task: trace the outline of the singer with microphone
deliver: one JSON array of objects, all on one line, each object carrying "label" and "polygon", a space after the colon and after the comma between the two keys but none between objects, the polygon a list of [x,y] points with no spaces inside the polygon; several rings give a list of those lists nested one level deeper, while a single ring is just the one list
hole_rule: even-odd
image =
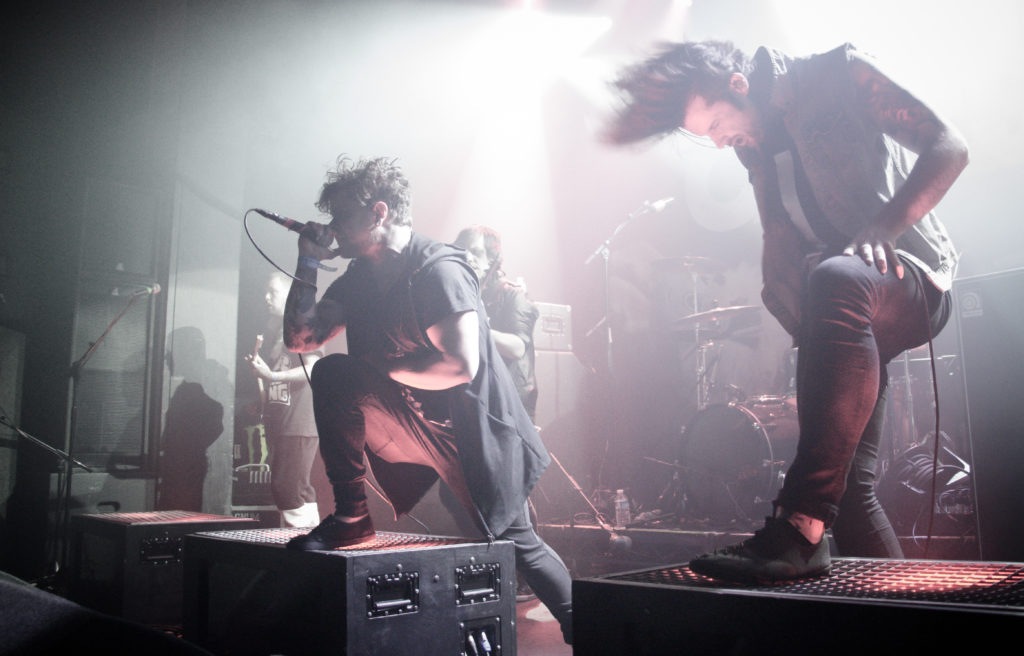
[{"label": "singer with microphone", "polygon": [[[537,534],[527,512],[527,497],[550,460],[489,332],[478,280],[463,251],[413,232],[408,181],[392,159],[383,158],[355,161],[342,157],[322,188],[316,207],[331,217],[327,224],[309,222],[301,230],[298,262],[285,307],[284,338],[289,350],[311,353],[345,330],[349,352],[319,359],[312,371],[313,404],[321,452],[334,493],[336,510],[314,529],[289,541],[289,550],[325,550],[372,540],[375,534],[364,485],[368,463],[397,515],[410,511],[440,477],[489,539],[510,539],[514,544],[518,571],[559,622],[566,641],[571,641],[571,577],[563,561]],[[317,271],[323,261],[340,256],[351,260],[346,271],[316,300]]]}]

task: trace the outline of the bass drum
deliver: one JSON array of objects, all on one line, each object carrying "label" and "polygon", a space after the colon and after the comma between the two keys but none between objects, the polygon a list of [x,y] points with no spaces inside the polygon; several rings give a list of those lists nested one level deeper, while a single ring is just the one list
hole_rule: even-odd
[{"label": "bass drum", "polygon": [[683,433],[679,462],[685,492],[685,513],[688,518],[716,524],[731,524],[758,520],[771,512],[771,505],[781,484],[785,469],[794,457],[799,433],[794,397],[762,396],[747,400],[743,405],[733,403],[708,406],[696,414]]}]

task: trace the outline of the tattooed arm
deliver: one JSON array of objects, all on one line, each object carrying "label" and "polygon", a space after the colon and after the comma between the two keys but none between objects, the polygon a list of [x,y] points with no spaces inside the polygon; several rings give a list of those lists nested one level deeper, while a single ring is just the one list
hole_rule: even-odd
[{"label": "tattooed arm", "polygon": [[345,315],[341,305],[329,298],[316,303],[317,262],[338,256],[328,248],[334,236],[325,225],[310,222],[299,239],[299,256],[295,276],[298,280],[293,281],[286,302],[283,323],[284,343],[290,351],[304,353],[314,351],[341,332],[345,326]]},{"label": "tattooed arm", "polygon": [[866,263],[875,265],[884,274],[891,262],[898,277],[903,277],[903,267],[896,255],[892,242],[935,207],[968,163],[967,145],[955,127],[944,121],[926,105],[879,70],[873,63],[855,54],[851,62],[851,70],[864,109],[882,131],[903,146],[919,155],[905,183],[878,215],[872,225],[860,232],[843,251],[848,255],[859,255]]}]

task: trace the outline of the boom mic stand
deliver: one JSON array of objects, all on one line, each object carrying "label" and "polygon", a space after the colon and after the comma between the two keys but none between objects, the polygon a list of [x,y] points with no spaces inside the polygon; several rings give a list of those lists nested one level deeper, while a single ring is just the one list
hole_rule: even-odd
[{"label": "boom mic stand", "polygon": [[554,453],[549,451],[549,455],[568,480],[573,488],[585,501],[589,507],[593,510],[595,519],[600,527],[609,535],[609,546],[612,551],[625,552],[632,548],[632,540],[630,537],[618,534],[607,522],[578,484],[556,457]]},{"label": "boom mic stand", "polygon": [[637,209],[627,215],[626,219],[615,228],[610,236],[601,243],[588,257],[584,262],[584,266],[588,265],[597,257],[601,256],[603,265],[603,284],[604,316],[587,334],[591,333],[603,324],[604,328],[606,355],[608,371],[611,372],[613,368],[612,353],[613,338],[610,317],[610,271],[609,264],[611,252],[611,245],[621,232],[633,221],[643,215],[662,211],[674,199],[668,198],[653,202],[646,201]]},{"label": "boom mic stand", "polygon": [[[0,425],[6,426],[12,430],[19,436],[31,444],[46,451],[60,459],[62,466],[62,470],[69,470],[74,466],[80,467],[86,471],[91,473],[91,468],[73,457],[68,453],[52,446],[25,431],[17,425],[6,415],[10,414],[5,410],[0,407]],[[51,572],[43,576],[44,579],[56,572]]]},{"label": "boom mic stand", "polygon": [[93,470],[81,462],[73,458],[67,453],[50,445],[28,433],[12,422],[7,415],[6,411],[0,408],[0,425],[6,426],[14,431],[20,436],[29,442],[47,451],[63,460],[90,472]]},{"label": "boom mic stand", "polygon": [[64,457],[62,471],[63,480],[57,487],[64,492],[58,495],[60,499],[55,530],[55,541],[59,546],[57,550],[57,560],[58,572],[68,563],[70,544],[70,514],[74,465],[82,466],[87,472],[92,470],[75,460],[73,456],[77,427],[77,404],[81,373],[88,361],[115,326],[143,294],[129,294],[128,301],[99,337],[88,347],[83,355],[71,365],[69,372],[70,382],[68,396],[69,411],[66,422],[66,453],[60,453]]}]

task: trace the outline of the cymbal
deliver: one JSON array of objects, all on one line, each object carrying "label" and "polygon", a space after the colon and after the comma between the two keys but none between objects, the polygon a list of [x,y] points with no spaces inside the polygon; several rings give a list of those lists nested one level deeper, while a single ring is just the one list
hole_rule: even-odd
[{"label": "cymbal", "polygon": [[726,307],[718,307],[686,316],[672,321],[672,329],[683,329],[693,327],[697,325],[713,322],[728,318],[735,318],[741,316],[752,316],[759,313],[761,309],[761,306],[730,306]]},{"label": "cymbal", "polygon": [[665,272],[708,273],[717,273],[723,271],[725,268],[724,264],[717,260],[711,258],[696,256],[684,256],[680,257],[665,258],[653,261],[652,266],[657,270]]}]

